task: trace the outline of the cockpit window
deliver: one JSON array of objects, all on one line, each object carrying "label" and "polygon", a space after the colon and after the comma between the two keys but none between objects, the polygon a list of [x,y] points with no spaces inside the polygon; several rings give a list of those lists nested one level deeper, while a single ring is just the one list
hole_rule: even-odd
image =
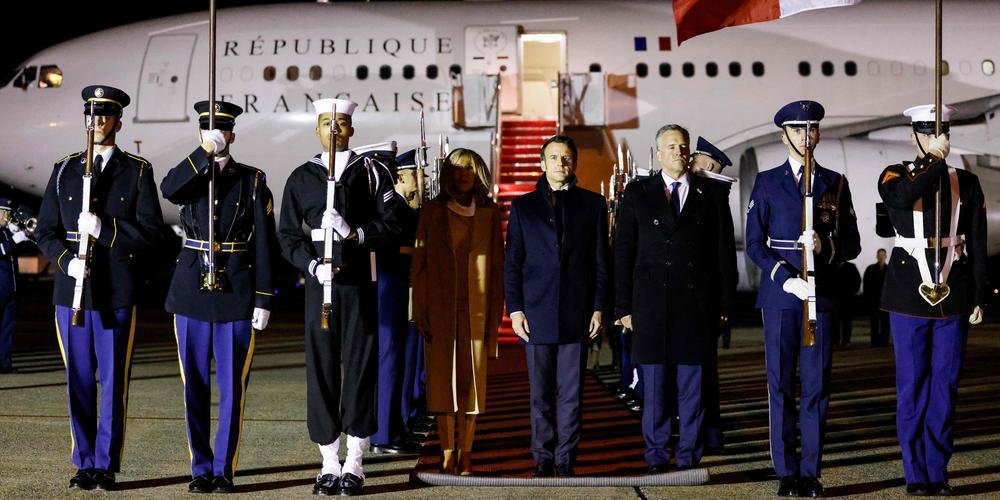
[{"label": "cockpit window", "polygon": [[38,83],[39,88],[56,88],[61,87],[63,75],[60,69],[55,65],[45,65],[40,67],[40,75]]},{"label": "cockpit window", "polygon": [[31,66],[25,68],[18,76],[14,78],[13,85],[26,90],[31,83],[37,78],[37,66]]}]

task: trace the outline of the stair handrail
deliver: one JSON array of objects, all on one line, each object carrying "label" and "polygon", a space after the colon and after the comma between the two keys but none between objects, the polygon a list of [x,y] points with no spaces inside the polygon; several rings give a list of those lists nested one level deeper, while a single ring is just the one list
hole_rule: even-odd
[{"label": "stair handrail", "polygon": [[[500,105],[501,77],[499,73],[495,75],[496,80],[493,99],[493,104],[492,108],[495,112],[494,132],[491,141],[490,167],[492,178],[491,195],[496,202],[498,200],[499,184],[501,165],[500,157],[501,145],[501,129],[502,125]],[[488,108],[487,117],[489,112]]]}]

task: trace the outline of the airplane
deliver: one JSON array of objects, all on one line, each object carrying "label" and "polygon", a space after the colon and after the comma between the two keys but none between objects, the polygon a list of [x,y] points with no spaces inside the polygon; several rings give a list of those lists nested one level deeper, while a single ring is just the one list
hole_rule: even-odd
[{"label": "airplane", "polygon": [[[770,22],[730,28],[696,37],[678,46],[670,1],[578,1],[307,3],[221,9],[218,14],[217,60],[218,98],[239,104],[247,111],[238,120],[233,156],[265,170],[278,208],[285,180],[290,171],[319,152],[311,100],[339,96],[359,102],[352,145],[397,141],[401,151],[418,145],[418,112],[426,111],[428,138],[447,135],[450,144],[473,148],[498,169],[505,135],[496,133],[532,119],[550,120],[543,133],[564,130],[581,142],[581,185],[595,191],[610,175],[616,144],[626,144],[632,152],[647,151],[659,126],[678,122],[740,160],[725,173],[739,178],[730,200],[740,254],[740,289],[755,289],[759,272],[742,252],[745,212],[756,173],[782,163],[787,153],[771,120],[779,106],[796,99],[818,99],[828,110],[815,156],[820,164],[848,175],[864,244],[858,267],[874,262],[875,249],[892,247],[892,241],[875,236],[876,180],[885,165],[915,157],[902,109],[934,101],[934,3],[917,0],[868,0],[856,6],[812,11]],[[84,133],[80,89],[101,82],[127,91],[134,101],[125,111],[118,147],[150,159],[158,180],[199,143],[193,102],[208,98],[208,14],[203,12],[144,21],[94,33],[47,48],[26,60],[0,88],[0,101],[9,125],[0,136],[3,155],[0,178],[18,189],[40,196],[58,158],[83,148]],[[1000,78],[996,66],[1000,56],[1000,3],[987,0],[949,0],[944,7],[944,101],[959,109],[953,121],[951,163],[978,174],[990,205],[989,232],[1000,230],[1000,217],[993,207],[1000,205]],[[177,222],[177,209],[162,201],[167,221]],[[1000,238],[990,240],[989,255],[1000,253]],[[535,162],[537,149],[516,161]]]}]

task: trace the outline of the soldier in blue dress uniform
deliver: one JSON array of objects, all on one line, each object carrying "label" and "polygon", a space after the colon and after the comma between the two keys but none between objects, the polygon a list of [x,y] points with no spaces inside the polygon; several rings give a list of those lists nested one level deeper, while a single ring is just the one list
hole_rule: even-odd
[{"label": "soldier in blue dress uniform", "polygon": [[[762,271],[756,307],[762,309],[769,399],[770,445],[772,460],[779,480],[778,496],[823,496],[823,487],[819,481],[824,429],[829,398],[833,329],[831,317],[832,297],[836,287],[834,263],[854,259],[860,253],[860,240],[849,187],[844,176],[816,164],[813,171],[814,232],[806,235],[802,230],[803,195],[800,190],[806,141],[806,124],[810,124],[811,144],[819,142],[819,123],[826,112],[816,101],[795,101],[780,108],[773,121],[782,130],[779,136],[790,152],[788,160],[776,168],[758,173],[753,187],[746,220],[746,252]],[[817,296],[817,323],[814,346],[802,345],[803,300],[810,296]],[[803,246],[815,254],[815,291],[800,276]],[[800,410],[796,412],[796,360],[802,376]],[[796,423],[801,434],[801,457],[797,455]]]},{"label": "soldier in blue dress uniform", "polygon": [[[166,310],[174,314],[174,326],[184,390],[187,433],[193,478],[188,491],[228,493],[236,491],[232,479],[237,466],[244,406],[255,341],[255,332],[267,327],[274,292],[271,273],[271,250],[275,236],[272,195],[261,170],[238,162],[230,155],[230,145],[235,142],[234,121],[243,111],[238,105],[216,101],[216,129],[208,130],[210,101],[200,101],[193,106],[199,117],[202,144],[170,171],[161,183],[163,196],[179,207],[185,239],[177,260],[166,303]],[[211,441],[211,364],[214,357],[219,395],[219,423],[213,448]],[[209,241],[209,184],[213,155],[215,166],[215,241]],[[204,282],[208,268],[208,248],[214,243],[219,289],[205,289]]]},{"label": "soldier in blue dress uniform", "polygon": [[[947,478],[947,466],[953,451],[954,407],[969,325],[980,323],[986,298],[987,254],[987,217],[984,195],[977,176],[965,170],[948,166],[945,160],[950,150],[948,137],[951,108],[941,107],[941,135],[935,135],[935,106],[926,105],[909,108],[903,114],[911,118],[913,132],[911,138],[917,149],[917,160],[888,166],[879,177],[878,189],[895,232],[895,244],[890,257],[881,299],[881,308],[889,313],[896,363],[897,406],[896,423],[902,454],[907,494],[919,496],[954,494]],[[935,277],[935,207],[938,189],[940,193],[940,278]],[[945,292],[935,283],[946,284],[949,291]]]},{"label": "soldier in blue dress uniform", "polygon": [[16,287],[17,261],[14,248],[19,244],[28,240],[25,229],[11,222],[11,218],[13,211],[13,200],[3,197],[0,201],[0,375],[16,372],[12,362],[12,350],[13,332],[16,319]]},{"label": "soldier in blue dress uniform", "polygon": [[[377,254],[377,277],[379,302],[378,377],[377,418],[378,429],[372,436],[372,449],[376,452],[393,454],[419,451],[419,445],[408,433],[406,425],[410,408],[408,398],[412,398],[413,388],[413,375],[407,377],[407,357],[416,354],[419,335],[409,320],[409,288],[410,264],[416,232],[418,214],[416,150],[409,150],[398,156],[390,167],[394,169],[395,191],[404,203],[398,212],[401,230],[399,246],[393,245]],[[408,363],[412,370],[416,369],[416,363]]]},{"label": "soldier in blue dress uniform", "polygon": [[[352,116],[357,104],[344,99],[321,99],[313,102],[317,115],[316,133],[325,152],[330,150],[330,127],[337,127],[333,158],[326,152],[316,155],[294,170],[285,184],[279,227],[279,238],[283,256],[306,276],[305,305],[305,336],[307,391],[307,424],[311,440],[318,444],[324,462],[314,484],[313,493],[350,496],[362,494],[364,485],[363,457],[376,430],[375,386],[378,375],[378,312],[374,251],[397,245],[401,229],[398,212],[406,203],[394,192],[392,174],[383,161],[373,158],[372,153],[358,154],[348,148],[353,133]],[[326,329],[322,326],[323,283],[332,279],[333,314]],[[333,264],[324,263],[324,233],[331,228],[340,236],[333,246]],[[335,165],[335,207],[327,211],[326,198],[330,161]],[[341,432],[347,435],[347,456],[341,465],[339,454]]]},{"label": "soldier in blue dress uniform", "polygon": [[[105,85],[93,85],[82,89],[85,117],[94,116],[94,173],[89,212],[82,212],[83,177],[86,152],[74,153],[58,161],[55,165],[40,206],[35,233],[38,246],[56,267],[53,299],[58,340],[67,373],[71,430],[71,461],[79,469],[69,482],[72,489],[113,489],[123,453],[131,362],[135,325],[135,306],[140,285],[140,251],[154,247],[162,238],[163,222],[152,169],[148,161],[118,149],[114,142],[122,124],[122,111],[131,101],[124,91]],[[71,319],[75,283],[86,275],[82,300],[83,326],[73,326]],[[93,244],[87,263],[77,257],[82,232],[88,234]]]}]

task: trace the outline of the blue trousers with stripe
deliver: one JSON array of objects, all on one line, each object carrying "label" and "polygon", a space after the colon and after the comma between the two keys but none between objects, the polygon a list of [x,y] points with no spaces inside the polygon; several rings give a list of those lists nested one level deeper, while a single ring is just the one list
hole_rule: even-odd
[{"label": "blue trousers with stripe", "polygon": [[[817,311],[816,344],[808,347],[802,345],[803,309],[763,309],[766,369],[768,385],[771,457],[777,477],[820,477],[826,418],[830,395],[830,375],[832,356],[833,323],[831,313],[821,310]],[[796,416],[796,365],[801,377],[801,402]],[[801,459],[796,454],[796,423],[801,435]]]},{"label": "blue trousers with stripe", "polygon": [[905,480],[907,484],[917,483],[942,482],[947,480],[947,466],[953,451],[953,434],[954,406],[966,343],[968,324],[961,315],[942,319],[920,318],[890,313],[891,332],[893,336],[896,365],[897,402],[896,424],[902,454]]},{"label": "blue trousers with stripe", "polygon": [[401,411],[403,415],[405,425],[409,427],[410,419],[417,415],[418,402],[424,395],[425,390],[424,367],[424,343],[417,330],[414,323],[410,322],[407,326],[407,334],[404,352],[404,359],[403,388],[401,396]]},{"label": "blue trousers with stripe", "polygon": [[[71,430],[71,461],[78,469],[102,469],[112,472],[119,472],[124,446],[129,383],[135,326],[135,308],[131,307],[102,311],[84,310],[84,326],[76,327],[71,324],[72,308],[56,305],[55,324],[60,348],[66,370]],[[100,386],[100,401],[98,401],[98,386]]]},{"label": "blue trousers with stripe", "polygon": [[402,406],[404,390],[405,352],[408,324],[408,276],[398,275],[378,260],[377,272],[379,337],[378,338],[378,389],[376,410],[377,430],[371,437],[372,443],[380,445],[391,444],[403,436],[405,429],[405,422]]},{"label": "blue trousers with stripe", "polygon": [[[238,462],[240,437],[247,386],[254,348],[255,334],[250,320],[226,322],[210,322],[175,314],[174,323],[184,393],[188,442],[193,477],[204,475],[232,478]],[[211,428],[211,365],[214,357],[216,368],[216,380],[219,393],[219,423],[213,448],[210,442]]]}]

